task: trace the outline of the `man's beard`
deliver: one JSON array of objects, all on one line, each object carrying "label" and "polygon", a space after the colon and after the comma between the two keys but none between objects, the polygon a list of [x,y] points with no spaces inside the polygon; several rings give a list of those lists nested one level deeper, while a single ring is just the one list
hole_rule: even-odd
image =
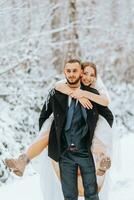
[{"label": "man's beard", "polygon": [[71,85],[75,85],[80,82],[81,78],[80,76],[78,79],[77,78],[74,82],[70,82],[66,77],[67,83],[69,83]]}]

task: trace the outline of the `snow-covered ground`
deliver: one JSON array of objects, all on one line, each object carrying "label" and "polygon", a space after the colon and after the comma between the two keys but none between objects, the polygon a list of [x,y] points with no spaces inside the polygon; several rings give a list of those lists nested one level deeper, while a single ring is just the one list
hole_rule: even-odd
[{"label": "snow-covered ground", "polygon": [[21,179],[17,181],[12,184],[7,185],[0,188],[0,199],[3,200],[12,200],[10,199],[19,200],[43,200],[43,199],[40,187],[39,176],[37,175],[35,175],[31,177],[30,176],[26,178],[22,179]]},{"label": "snow-covered ground", "polygon": [[[118,138],[118,140],[114,142],[114,150],[113,163],[110,171],[109,172],[110,178],[110,182],[107,200],[133,200],[134,198],[134,177],[133,173],[134,159],[133,153],[134,147],[133,143],[134,139],[134,135],[133,134],[129,134],[124,136],[120,138]],[[40,182],[39,175],[37,174],[32,176],[21,178],[13,183],[14,184],[9,184],[0,188],[0,199],[3,200],[10,200],[11,198],[15,200],[43,200],[43,195],[42,194],[40,186]],[[100,194],[100,200],[101,200],[105,199],[103,192],[103,188]],[[82,196],[79,200],[83,200]],[[52,184],[48,182],[47,182],[47,184]],[[44,199],[45,200],[51,200],[49,199]],[[105,189],[105,185],[104,183],[104,187]]]}]

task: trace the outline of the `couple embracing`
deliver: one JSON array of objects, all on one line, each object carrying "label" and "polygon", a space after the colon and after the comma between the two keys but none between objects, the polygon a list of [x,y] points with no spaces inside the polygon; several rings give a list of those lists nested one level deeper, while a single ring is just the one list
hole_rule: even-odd
[{"label": "couple embracing", "polygon": [[[41,138],[30,147],[26,153],[22,155],[17,159],[9,159],[5,160],[6,165],[13,170],[16,175],[23,175],[26,164],[34,157],[38,154],[48,145],[48,156],[57,162],[59,166],[60,177],[63,194],[65,200],[77,200],[81,187],[83,187],[85,200],[99,200],[98,193],[97,176],[103,176],[108,168],[110,167],[110,159],[106,154],[106,146],[99,138],[99,126],[98,129],[98,133],[95,134],[99,117],[100,115],[110,128],[112,127],[113,121],[113,117],[112,113],[107,106],[108,104],[108,98],[106,94],[105,89],[101,88],[99,84],[100,89],[96,89],[97,72],[95,64],[89,62],[83,63],[76,59],[71,59],[65,63],[64,69],[64,73],[66,80],[56,84],[55,88],[50,93],[42,109],[39,120],[39,129],[41,130],[45,121],[52,115],[53,115],[50,120],[52,124],[45,132]],[[99,162],[95,165],[93,154],[96,156],[100,156]],[[82,180],[82,186],[79,180],[79,174]]]}]

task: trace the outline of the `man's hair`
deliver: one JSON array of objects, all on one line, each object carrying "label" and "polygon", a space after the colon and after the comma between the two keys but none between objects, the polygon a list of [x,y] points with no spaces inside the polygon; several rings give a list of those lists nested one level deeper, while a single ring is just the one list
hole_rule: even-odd
[{"label": "man's hair", "polygon": [[78,63],[82,69],[81,62],[79,59],[69,59],[71,60],[67,60],[65,63],[64,68],[66,64],[71,63],[71,64],[74,63]]},{"label": "man's hair", "polygon": [[83,71],[85,68],[89,66],[89,67],[93,68],[95,72],[95,76],[97,77],[97,69],[95,64],[91,62],[85,62],[81,63],[81,64]]}]

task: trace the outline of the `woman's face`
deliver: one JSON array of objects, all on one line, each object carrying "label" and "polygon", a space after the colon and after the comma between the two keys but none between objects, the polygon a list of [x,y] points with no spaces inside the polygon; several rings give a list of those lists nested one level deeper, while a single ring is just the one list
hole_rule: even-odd
[{"label": "woman's face", "polygon": [[92,67],[88,66],[86,67],[85,67],[84,71],[83,69],[82,79],[81,79],[83,84],[87,86],[88,86],[95,83],[96,80],[95,71]]}]

